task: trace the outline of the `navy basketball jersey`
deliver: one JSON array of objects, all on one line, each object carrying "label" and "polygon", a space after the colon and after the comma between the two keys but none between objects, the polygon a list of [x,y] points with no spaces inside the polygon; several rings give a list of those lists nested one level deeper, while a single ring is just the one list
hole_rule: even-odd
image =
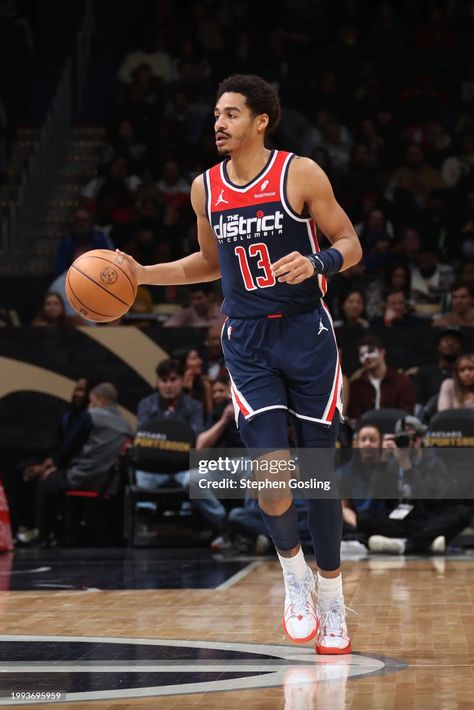
[{"label": "navy basketball jersey", "polygon": [[273,150],[265,167],[257,177],[245,186],[234,185],[229,178],[226,167],[227,159],[205,172],[205,177],[207,215],[217,240],[222,277],[222,286],[224,298],[222,309],[225,314],[235,318],[249,318],[278,313],[288,314],[317,307],[326,291],[326,280],[324,276],[315,276],[295,285],[277,282],[271,271],[271,265],[294,250],[304,254],[319,252],[315,223],[309,218],[303,218],[293,211],[286,198],[286,185],[289,166],[294,155],[287,152]]}]

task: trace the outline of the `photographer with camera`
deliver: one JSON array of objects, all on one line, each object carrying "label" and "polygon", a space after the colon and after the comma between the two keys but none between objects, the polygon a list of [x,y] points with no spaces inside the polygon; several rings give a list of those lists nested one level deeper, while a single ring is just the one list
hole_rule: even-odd
[{"label": "photographer with camera", "polygon": [[358,530],[368,535],[368,547],[371,552],[397,554],[444,553],[449,541],[457,536],[470,523],[470,512],[465,506],[451,505],[442,500],[449,474],[444,464],[437,456],[433,448],[424,448],[423,442],[426,428],[415,416],[407,416],[397,421],[394,434],[385,435],[382,444],[387,465],[387,477],[389,481],[398,480],[398,505],[382,514],[364,514],[358,517]]}]

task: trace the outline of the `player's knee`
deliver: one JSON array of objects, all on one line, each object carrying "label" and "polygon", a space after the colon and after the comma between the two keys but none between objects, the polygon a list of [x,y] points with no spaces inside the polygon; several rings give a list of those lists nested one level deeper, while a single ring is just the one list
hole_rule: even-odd
[{"label": "player's knee", "polygon": [[260,493],[258,500],[260,509],[265,512],[269,515],[274,516],[279,516],[283,514],[288,510],[292,503],[292,497],[284,498],[271,498]]}]

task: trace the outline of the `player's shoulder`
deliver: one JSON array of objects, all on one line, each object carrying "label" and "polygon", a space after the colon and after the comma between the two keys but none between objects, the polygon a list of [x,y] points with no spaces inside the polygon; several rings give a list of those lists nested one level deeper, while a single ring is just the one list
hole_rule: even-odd
[{"label": "player's shoulder", "polygon": [[296,179],[300,178],[303,180],[310,179],[323,180],[326,176],[323,170],[315,161],[307,157],[299,156],[295,154],[290,164],[290,170],[289,175],[292,175]]},{"label": "player's shoulder", "polygon": [[206,189],[205,185],[204,172],[195,177],[192,183],[191,188],[191,202],[194,208],[197,213],[202,213],[205,211],[206,195]]}]

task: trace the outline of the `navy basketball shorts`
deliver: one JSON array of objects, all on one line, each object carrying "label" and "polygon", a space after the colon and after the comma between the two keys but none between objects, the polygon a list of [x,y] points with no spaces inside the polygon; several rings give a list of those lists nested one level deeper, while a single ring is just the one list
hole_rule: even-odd
[{"label": "navy basketball shorts", "polygon": [[281,409],[286,410],[299,419],[330,426],[338,410],[342,415],[342,377],[338,350],[331,317],[327,306],[322,302],[314,311],[286,316],[278,314],[252,319],[239,319],[230,317],[225,321],[222,331],[222,347],[231,382],[232,397],[237,421],[240,414],[247,422],[263,413]]}]

